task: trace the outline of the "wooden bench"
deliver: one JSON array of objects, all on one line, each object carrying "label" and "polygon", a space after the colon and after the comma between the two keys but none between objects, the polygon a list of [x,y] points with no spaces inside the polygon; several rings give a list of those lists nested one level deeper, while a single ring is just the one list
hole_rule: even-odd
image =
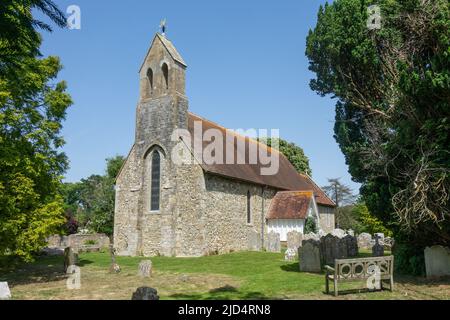
[{"label": "wooden bench", "polygon": [[375,279],[375,271],[377,266],[379,269],[379,289],[383,290],[383,281],[389,280],[389,288],[391,292],[394,288],[393,271],[394,256],[386,256],[382,257],[357,258],[353,259],[336,259],[334,268],[325,265],[326,271],[326,293],[329,294],[329,281],[333,281],[334,285],[334,295],[338,297],[338,282],[357,281],[368,280],[372,275]]}]

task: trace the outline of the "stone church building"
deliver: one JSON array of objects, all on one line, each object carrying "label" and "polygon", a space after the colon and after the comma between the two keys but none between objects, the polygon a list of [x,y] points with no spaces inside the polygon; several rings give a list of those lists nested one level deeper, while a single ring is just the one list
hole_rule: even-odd
[{"label": "stone church building", "polygon": [[[187,152],[191,152],[196,140],[194,133],[196,124],[200,123],[204,132],[210,129],[227,134],[229,130],[189,112],[188,100],[185,94],[185,73],[187,65],[173,45],[165,36],[158,33],[154,38],[140,70],[140,97],[136,111],[136,123],[135,142],[116,180],[116,195],[114,229],[114,246],[119,255],[170,256],[199,256],[251,249],[251,242],[257,240],[259,247],[264,247],[268,232],[272,231],[280,233],[282,241],[288,231],[295,230],[302,232],[307,218],[314,219],[321,230],[330,231],[334,229],[334,204],[308,176],[299,174],[283,155],[279,153],[279,169],[276,175],[261,175],[261,164],[259,160],[256,164],[227,164],[209,163],[197,158],[190,164],[176,164],[171,157],[181,143]],[[228,138],[223,145],[224,150],[239,139],[245,140],[245,145],[263,147],[268,153],[277,152],[249,138],[235,134],[231,143]],[[195,137],[189,144],[181,136],[174,140],[173,133],[178,129],[183,129]]]}]

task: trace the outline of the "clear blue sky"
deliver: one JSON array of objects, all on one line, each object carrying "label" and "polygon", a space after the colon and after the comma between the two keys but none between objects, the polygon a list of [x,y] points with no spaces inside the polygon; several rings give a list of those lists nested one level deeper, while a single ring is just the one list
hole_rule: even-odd
[{"label": "clear blue sky", "polygon": [[356,191],[360,187],[352,182],[342,154],[333,137],[334,113],[334,101],[316,95],[309,87],[309,80],[314,76],[308,70],[308,62],[305,56],[305,39],[309,29],[315,25],[319,5],[326,1],[318,0],[299,1],[293,0],[263,1],[259,0],[187,1],[157,1],[131,0],[127,1],[85,0],[57,1],[64,12],[71,3],[81,7],[82,30],[55,30],[52,34],[44,33],[43,55],[59,55],[64,66],[59,78],[68,81],[68,89],[75,103],[69,110],[63,132],[67,143],[64,149],[70,160],[70,168],[66,176],[66,181],[75,181],[93,174],[102,174],[105,168],[105,158],[117,155],[126,155],[134,140],[135,110],[138,99],[138,70],[162,18],[167,18],[168,25],[167,36],[175,45],[188,65],[186,89],[191,111],[229,128],[278,128],[282,138],[294,142],[303,148],[310,161],[314,178],[319,185],[324,185],[329,177],[340,177]]}]

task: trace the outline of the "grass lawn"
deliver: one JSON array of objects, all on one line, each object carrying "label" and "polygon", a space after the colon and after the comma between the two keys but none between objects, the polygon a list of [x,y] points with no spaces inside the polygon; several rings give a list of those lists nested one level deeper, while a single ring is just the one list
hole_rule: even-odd
[{"label": "grass lawn", "polygon": [[[156,288],[161,299],[336,299],[335,297],[325,294],[324,275],[298,272],[298,263],[286,262],[283,254],[260,252],[241,252],[226,255],[195,258],[177,258],[157,257],[151,258],[154,272],[152,278],[144,280],[137,276],[138,265],[143,257],[118,257],[117,261],[123,270],[120,274],[109,274],[110,256],[106,253],[91,253],[81,254],[79,264],[81,268],[81,290],[66,290],[66,275],[62,274],[63,257],[41,257],[34,263],[25,265],[13,272],[0,274],[0,281],[8,281],[14,299],[130,299],[133,291],[138,287],[144,285]],[[431,281],[422,278],[404,277],[397,276],[395,292],[364,292],[365,282],[343,285],[344,292],[337,299],[450,299],[450,279]]]}]

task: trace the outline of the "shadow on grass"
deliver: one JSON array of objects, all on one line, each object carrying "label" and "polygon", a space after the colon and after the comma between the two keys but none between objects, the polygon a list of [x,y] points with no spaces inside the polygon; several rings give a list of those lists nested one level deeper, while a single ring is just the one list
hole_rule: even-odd
[{"label": "shadow on grass", "polygon": [[291,264],[285,264],[280,266],[280,268],[284,271],[291,272],[295,272],[300,273],[299,266],[299,264],[297,263],[293,263]]},{"label": "shadow on grass", "polygon": [[170,299],[189,300],[233,300],[237,299],[242,300],[268,300],[274,298],[268,297],[260,292],[242,292],[237,288],[229,285],[225,285],[225,286],[212,289],[205,293],[185,294],[183,293],[173,294],[169,296]]},{"label": "shadow on grass", "polygon": [[[68,277],[64,271],[64,256],[39,256],[35,262],[29,263],[23,263],[10,270],[1,273],[0,277],[0,281],[6,281],[12,287],[19,285],[23,285],[41,283],[46,283],[64,280]],[[80,259],[77,265],[81,267],[95,262],[85,259]]]}]

